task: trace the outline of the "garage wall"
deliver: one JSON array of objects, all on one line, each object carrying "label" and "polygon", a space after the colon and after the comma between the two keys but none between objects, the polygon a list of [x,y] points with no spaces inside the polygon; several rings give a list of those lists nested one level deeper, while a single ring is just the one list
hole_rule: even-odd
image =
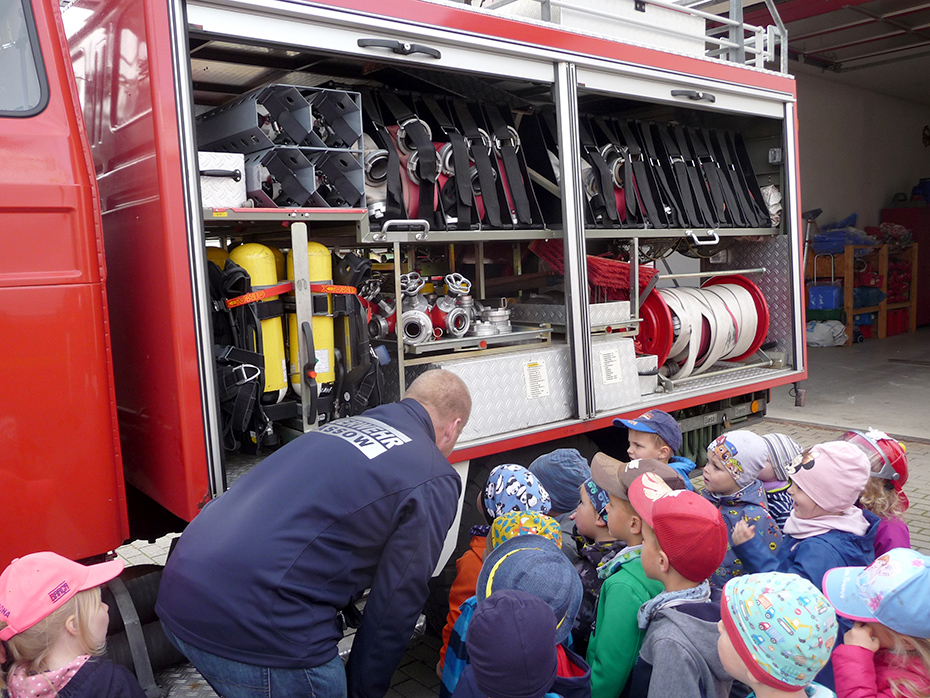
[{"label": "garage wall", "polygon": [[801,74],[797,76],[802,211],[821,208],[824,213],[817,219],[820,224],[842,219],[854,212],[859,214],[857,227],[879,224],[881,209],[889,206],[894,192],[908,193],[920,178],[930,178],[930,149],[922,145],[922,128],[930,122],[930,107],[842,84],[813,75]]}]

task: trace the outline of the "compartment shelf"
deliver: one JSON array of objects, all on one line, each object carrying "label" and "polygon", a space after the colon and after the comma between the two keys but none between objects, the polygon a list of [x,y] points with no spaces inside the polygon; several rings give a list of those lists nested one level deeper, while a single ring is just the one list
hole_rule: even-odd
[{"label": "compartment shelf", "polygon": [[703,236],[708,236],[713,233],[721,237],[770,236],[782,233],[781,228],[730,228],[694,229],[676,228],[672,229],[658,228],[586,228],[585,233],[586,237],[590,239],[639,238],[679,238],[686,237],[689,232],[695,232]]}]

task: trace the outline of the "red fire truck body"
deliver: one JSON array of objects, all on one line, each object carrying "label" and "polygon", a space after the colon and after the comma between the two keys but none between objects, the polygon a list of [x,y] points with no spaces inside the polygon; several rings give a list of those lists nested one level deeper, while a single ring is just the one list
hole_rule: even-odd
[{"label": "red fire truck body", "polygon": [[[719,375],[641,393],[621,406],[601,404],[606,379],[600,333],[592,332],[584,250],[607,238],[680,240],[692,230],[594,230],[583,219],[579,165],[562,164],[560,223],[530,230],[430,231],[426,245],[518,244],[550,237],[564,241],[567,367],[562,375],[550,361],[547,392],[567,384],[563,412],[523,421],[516,427],[467,434],[450,460],[459,462],[608,427],[617,416],[635,416],[651,406],[674,412],[709,405],[703,424],[714,425],[764,410],[766,390],[806,378],[801,292],[795,85],[786,73],[709,57],[682,47],[656,47],[444,2],[348,0],[76,0],[60,12],[46,3],[13,0],[11,13],[23,18],[15,40],[23,67],[32,60],[36,74],[20,100],[0,98],[0,150],[6,159],[0,178],[0,230],[6,248],[0,262],[0,323],[4,330],[0,443],[4,452],[2,527],[8,533],[0,564],[36,549],[52,549],[76,559],[111,551],[130,536],[126,489],[150,499],[183,523],[228,485],[214,358],[205,245],[289,237],[292,222],[308,222],[310,237],[337,251],[383,248],[401,255],[423,243],[410,232],[382,233],[362,208],[203,209],[196,128],[200,115],[258,87],[306,77],[307,89],[344,75],[351,84],[389,88],[397,75],[408,74],[417,92],[429,85],[464,95],[477,81],[540,103],[556,115],[564,154],[579,107],[668,122],[678,119],[747,133],[747,142],[779,153],[760,162],[784,195],[782,222],[759,229],[716,230],[731,245],[720,271],[759,273],[771,316],[765,335],[775,351],[758,365],[725,367]],[[433,364],[468,374],[466,352],[436,356]],[[402,358],[398,380],[402,386],[425,363]],[[495,271],[474,271],[488,298]],[[708,258],[700,260],[702,279],[718,268]],[[2,76],[2,94],[9,78],[30,75],[25,67]],[[529,350],[519,346],[510,356],[526,365]],[[496,389],[471,379],[473,394]],[[441,57],[405,49],[425,45]],[[631,343],[640,311],[632,308]]]}]

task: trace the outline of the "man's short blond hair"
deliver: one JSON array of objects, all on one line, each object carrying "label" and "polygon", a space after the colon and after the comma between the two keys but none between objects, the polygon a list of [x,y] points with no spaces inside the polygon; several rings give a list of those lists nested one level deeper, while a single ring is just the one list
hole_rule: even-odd
[{"label": "man's short blond hair", "polygon": [[426,408],[434,422],[434,428],[439,432],[442,427],[457,419],[461,419],[462,428],[469,419],[472,403],[468,387],[460,377],[450,371],[439,369],[433,369],[425,372],[415,379],[403,397],[414,399]]}]

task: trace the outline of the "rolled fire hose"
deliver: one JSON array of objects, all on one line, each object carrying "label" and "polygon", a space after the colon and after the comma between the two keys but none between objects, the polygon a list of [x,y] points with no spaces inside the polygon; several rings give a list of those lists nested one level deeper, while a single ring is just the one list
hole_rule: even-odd
[{"label": "rolled fire hose", "polygon": [[670,309],[673,319],[673,341],[663,373],[673,380],[701,374],[718,362],[743,356],[752,346],[759,329],[760,318],[752,294],[741,285],[722,283],[699,288],[674,288],[657,290]]}]

